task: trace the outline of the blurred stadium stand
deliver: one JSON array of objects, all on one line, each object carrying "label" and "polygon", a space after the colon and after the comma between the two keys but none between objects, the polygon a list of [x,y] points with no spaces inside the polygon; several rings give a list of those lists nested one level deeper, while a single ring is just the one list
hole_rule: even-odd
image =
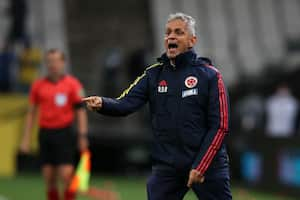
[{"label": "blurred stadium stand", "polygon": [[[31,39],[33,43],[44,50],[51,48],[59,48],[67,52],[68,52],[66,36],[65,29],[65,17],[64,6],[63,1],[57,0],[50,1],[46,0],[38,0],[40,1],[32,0],[27,0],[27,2],[29,13],[28,19],[26,23],[29,34]],[[6,36],[10,21],[9,17],[7,15],[7,11],[9,4],[9,0],[1,0],[0,3],[1,18],[0,21],[0,43],[2,47],[5,42]]]},{"label": "blurred stadium stand", "polygon": [[162,2],[158,0],[153,0],[151,4],[156,52],[163,52],[162,36],[164,32],[164,23],[169,13],[180,11],[190,14],[196,18],[199,44],[195,47],[201,55],[213,58],[217,66],[221,66],[220,68],[227,83],[231,85],[237,83],[243,76],[257,76],[263,69],[266,65],[284,62],[287,68],[295,68],[299,62],[299,52],[295,55],[287,49],[288,43],[294,43],[299,41],[300,28],[297,20],[300,12],[299,1],[295,0],[283,0],[279,1],[269,0],[257,0],[253,1],[249,0],[230,0],[226,1],[216,0],[187,0],[185,1],[169,0]]},{"label": "blurred stadium stand", "polygon": [[[67,26],[73,73],[82,81],[88,95],[96,94],[107,95],[107,90],[112,90],[114,82],[116,81],[118,86],[115,91],[110,92],[115,97],[121,94],[122,90],[126,89],[129,85],[128,77],[126,75],[128,68],[127,60],[123,61],[122,65],[118,68],[116,80],[114,80],[110,77],[105,77],[105,60],[109,51],[116,47],[122,50],[127,58],[133,50],[146,46],[151,48],[152,40],[152,34],[150,24],[150,19],[147,1],[131,0],[122,2],[116,1],[107,1],[106,3],[95,1],[87,3],[79,0],[66,1],[67,15]],[[135,114],[127,118],[113,119],[115,118],[100,117],[96,114],[92,113],[90,116],[90,126],[91,134],[96,133],[98,137],[111,137],[116,138],[123,137],[134,138],[138,137],[143,138],[148,135],[144,129],[144,124],[139,123],[138,118],[139,114]],[[108,88],[103,89],[102,85],[107,85]]]},{"label": "blurred stadium stand", "polygon": [[4,42],[4,40],[6,36],[6,31],[8,28],[8,21],[6,17],[5,18],[5,13],[7,5],[7,1],[0,1],[0,11],[1,15],[0,20],[0,40],[2,45]]}]

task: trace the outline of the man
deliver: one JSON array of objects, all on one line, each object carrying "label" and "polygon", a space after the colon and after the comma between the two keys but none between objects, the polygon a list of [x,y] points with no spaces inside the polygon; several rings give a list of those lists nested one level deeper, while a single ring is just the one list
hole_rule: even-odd
[{"label": "man", "polygon": [[269,137],[275,137],[273,138],[279,137],[286,138],[294,136],[297,131],[298,125],[298,120],[299,104],[297,100],[293,95],[290,90],[290,89],[287,85],[283,83],[278,86],[274,94],[268,98],[265,104],[266,116],[266,132]]},{"label": "man", "polygon": [[64,53],[56,49],[51,49],[46,54],[46,63],[48,72],[47,76],[38,80],[33,83],[30,93],[30,105],[26,120],[25,129],[20,148],[23,153],[29,153],[30,134],[31,136],[33,122],[39,109],[39,126],[40,130],[39,137],[40,150],[42,165],[42,171],[46,184],[48,200],[56,200],[60,199],[57,184],[57,176],[63,181],[64,191],[64,200],[75,200],[75,194],[68,189],[70,182],[72,178],[74,169],[73,164],[77,144],[76,137],[72,130],[72,124],[76,115],[78,122],[78,144],[81,151],[84,151],[87,147],[87,117],[81,101],[83,90],[82,86],[78,80],[72,76],[64,73],[65,65],[65,58]]},{"label": "man", "polygon": [[159,58],[157,63],[147,68],[144,73],[133,82],[128,89],[123,92],[119,98],[115,99],[95,96],[84,98],[88,108],[102,114],[116,116],[123,116],[134,112],[148,101],[150,107],[152,127],[154,133],[152,151],[153,164],[152,173],[147,184],[148,200],[181,200],[191,187],[200,200],[232,200],[229,182],[229,166],[227,153],[223,140],[228,132],[228,103],[224,84],[220,72],[211,66],[207,59],[198,58],[192,48],[196,43],[197,39],[195,33],[195,20],[190,16],[180,13],[170,15],[167,23],[164,41],[166,52]]}]

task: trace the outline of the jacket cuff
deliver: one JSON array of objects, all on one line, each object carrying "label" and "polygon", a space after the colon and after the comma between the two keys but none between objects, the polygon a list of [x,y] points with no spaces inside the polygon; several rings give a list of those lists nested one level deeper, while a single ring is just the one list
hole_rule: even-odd
[{"label": "jacket cuff", "polygon": [[193,163],[192,167],[190,168],[193,169],[197,169],[197,168],[199,164],[200,163]]},{"label": "jacket cuff", "polygon": [[100,114],[105,114],[106,113],[107,103],[107,98],[105,97],[101,97],[102,99],[102,106],[99,110],[95,111]]}]

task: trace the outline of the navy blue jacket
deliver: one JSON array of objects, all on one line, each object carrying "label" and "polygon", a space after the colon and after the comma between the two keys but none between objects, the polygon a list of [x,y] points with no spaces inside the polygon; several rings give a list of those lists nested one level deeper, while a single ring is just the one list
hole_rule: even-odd
[{"label": "navy blue jacket", "polygon": [[152,156],[154,164],[164,164],[173,167],[177,169],[188,170],[192,168],[199,170],[202,175],[209,176],[228,176],[228,158],[223,140],[228,132],[229,116],[229,105],[225,87],[220,72],[212,66],[208,59],[198,58],[194,51],[191,50],[176,57],[174,66],[171,65],[169,60],[165,54],[159,58],[157,63],[147,68],[143,74],[139,77],[123,92],[119,98],[115,99],[103,97],[103,106],[99,113],[112,116],[125,116],[137,110],[147,102],[149,102],[151,117],[152,127],[154,135],[152,149]]}]

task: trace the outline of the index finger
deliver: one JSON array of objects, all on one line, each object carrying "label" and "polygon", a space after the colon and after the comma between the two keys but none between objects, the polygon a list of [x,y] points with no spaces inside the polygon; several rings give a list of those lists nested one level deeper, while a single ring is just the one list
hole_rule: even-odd
[{"label": "index finger", "polygon": [[84,102],[89,101],[93,99],[93,97],[87,97],[80,99]]}]

